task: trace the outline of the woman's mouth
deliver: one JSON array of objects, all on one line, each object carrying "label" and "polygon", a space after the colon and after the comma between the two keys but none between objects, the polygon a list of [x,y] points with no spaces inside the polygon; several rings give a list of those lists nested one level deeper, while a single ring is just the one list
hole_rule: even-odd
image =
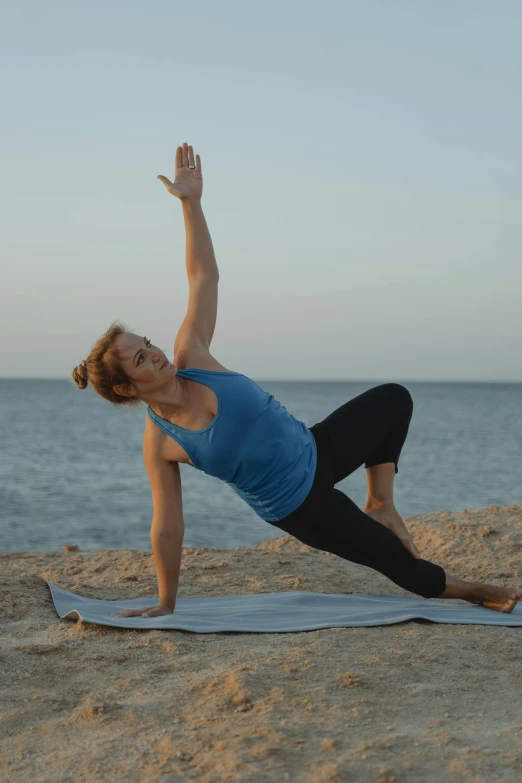
[{"label": "woman's mouth", "polygon": [[161,371],[168,363],[168,361],[166,358],[160,368]]}]

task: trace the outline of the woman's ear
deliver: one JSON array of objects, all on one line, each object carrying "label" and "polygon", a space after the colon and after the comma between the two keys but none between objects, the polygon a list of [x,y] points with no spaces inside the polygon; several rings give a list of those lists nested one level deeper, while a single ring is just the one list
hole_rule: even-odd
[{"label": "woman's ear", "polygon": [[134,397],[138,395],[132,385],[124,386],[126,385],[113,385],[113,391],[117,394],[121,396],[130,397]]}]

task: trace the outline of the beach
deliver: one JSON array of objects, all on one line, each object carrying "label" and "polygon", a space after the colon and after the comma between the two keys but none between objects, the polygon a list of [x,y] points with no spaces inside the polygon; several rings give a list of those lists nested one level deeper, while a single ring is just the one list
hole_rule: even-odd
[{"label": "beach", "polygon": [[[78,781],[300,781],[375,781],[385,783],[460,781],[516,781],[522,779],[522,681],[521,672],[522,627],[439,624],[421,620],[390,625],[275,634],[241,633],[200,634],[178,631],[120,629],[58,618],[45,580],[87,597],[114,600],[158,595],[152,552],[130,550],[80,551],[71,539],[61,551],[0,554],[0,694],[0,777],[1,783]],[[375,571],[309,547],[286,535],[252,546],[225,550],[185,547],[178,593],[179,598],[293,591],[335,593],[411,595]],[[522,503],[404,518],[422,557],[437,563],[459,578],[515,587],[522,586]]]}]

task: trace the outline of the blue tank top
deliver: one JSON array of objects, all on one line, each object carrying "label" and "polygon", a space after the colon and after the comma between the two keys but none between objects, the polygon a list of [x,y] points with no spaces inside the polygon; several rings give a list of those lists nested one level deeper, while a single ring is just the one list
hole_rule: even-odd
[{"label": "blue tank top", "polygon": [[284,406],[245,375],[237,373],[196,369],[185,369],[176,371],[182,377],[197,381],[212,388],[217,396],[218,406],[215,418],[205,429],[193,431],[183,428],[157,415],[149,406],[148,415],[157,426],[181,445],[196,468],[225,482],[266,522],[277,522],[298,508],[306,498],[313,484],[317,462],[317,449],[314,437],[306,425],[288,412]]}]

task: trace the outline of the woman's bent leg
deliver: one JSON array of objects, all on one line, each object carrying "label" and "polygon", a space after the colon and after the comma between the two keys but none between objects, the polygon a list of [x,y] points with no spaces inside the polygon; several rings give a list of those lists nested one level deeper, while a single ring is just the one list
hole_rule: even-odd
[{"label": "woman's bent leg", "polygon": [[327,454],[333,467],[335,484],[352,473],[363,464],[368,468],[378,465],[391,462],[395,463],[395,475],[398,471],[398,460],[407,435],[413,410],[413,402],[409,392],[402,384],[386,383],[370,389],[344,404],[319,423],[310,428],[316,440]]}]

